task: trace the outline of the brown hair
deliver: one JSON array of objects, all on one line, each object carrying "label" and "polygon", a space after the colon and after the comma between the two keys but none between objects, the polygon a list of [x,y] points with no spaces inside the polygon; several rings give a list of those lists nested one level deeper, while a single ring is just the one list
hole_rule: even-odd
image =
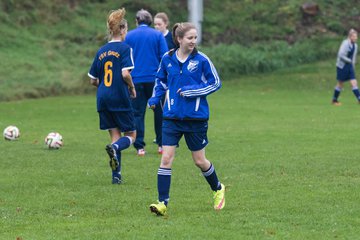
[{"label": "brown hair", "polygon": [[168,25],[170,24],[167,14],[163,12],[160,12],[156,14],[154,18],[158,18],[162,19],[166,26],[170,26]]},{"label": "brown hair", "polygon": [[110,11],[108,16],[107,25],[107,26],[109,37],[110,38],[115,35],[119,35],[121,30],[127,27],[127,22],[124,18],[126,12],[124,8],[120,8],[122,9],[112,10]]},{"label": "brown hair", "polygon": [[192,29],[196,29],[195,25],[189,22],[184,22],[182,23],[176,23],[173,27],[172,32],[173,40],[176,46],[179,47],[179,43],[177,39],[178,37],[183,38],[186,32],[187,32]]}]

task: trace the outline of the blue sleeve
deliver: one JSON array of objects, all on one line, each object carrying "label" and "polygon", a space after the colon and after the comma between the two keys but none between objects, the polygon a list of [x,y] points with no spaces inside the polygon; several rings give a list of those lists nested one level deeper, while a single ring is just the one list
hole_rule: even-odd
[{"label": "blue sleeve", "polygon": [[184,97],[195,98],[201,96],[206,96],[216,91],[221,88],[221,81],[215,68],[210,59],[207,58],[203,61],[202,68],[204,78],[200,84],[192,85],[185,86],[181,88],[181,93],[182,93]]}]

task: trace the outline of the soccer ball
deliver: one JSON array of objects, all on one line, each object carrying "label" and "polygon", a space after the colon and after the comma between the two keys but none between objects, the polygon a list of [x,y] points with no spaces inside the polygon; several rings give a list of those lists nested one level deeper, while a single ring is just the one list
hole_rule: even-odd
[{"label": "soccer ball", "polygon": [[6,140],[11,140],[9,141],[16,140],[20,137],[20,133],[19,129],[15,126],[9,126],[5,128],[3,132],[3,135]]},{"label": "soccer ball", "polygon": [[45,139],[45,143],[49,149],[58,149],[62,147],[63,145],[63,141],[62,137],[59,133],[55,132],[50,132]]}]

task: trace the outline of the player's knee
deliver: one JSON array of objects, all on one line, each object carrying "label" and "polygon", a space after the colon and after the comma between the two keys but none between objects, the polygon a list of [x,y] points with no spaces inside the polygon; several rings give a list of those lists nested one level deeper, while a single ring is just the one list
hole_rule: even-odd
[{"label": "player's knee", "polygon": [[194,161],[195,165],[200,168],[203,169],[206,164],[207,164],[207,160],[203,158],[195,158]]},{"label": "player's knee", "polygon": [[169,154],[163,153],[161,160],[161,164],[163,167],[170,168],[172,164],[174,158],[175,157]]}]

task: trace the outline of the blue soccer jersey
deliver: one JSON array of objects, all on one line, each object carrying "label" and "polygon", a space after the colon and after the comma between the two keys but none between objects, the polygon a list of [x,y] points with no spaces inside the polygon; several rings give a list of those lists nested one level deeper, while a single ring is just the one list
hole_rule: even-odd
[{"label": "blue soccer jersey", "polygon": [[99,49],[95,57],[89,72],[88,76],[93,79],[99,79],[99,85],[97,91],[97,111],[129,111],[132,109],[130,99],[128,87],[122,76],[122,70],[130,70],[134,68],[134,65],[132,53],[130,46],[120,41],[110,41]]},{"label": "blue soccer jersey", "polygon": [[[163,118],[166,119],[189,120],[209,120],[209,108],[206,96],[216,91],[221,88],[221,81],[215,68],[210,59],[203,53],[195,49],[190,55],[184,63],[180,62],[176,56],[176,49],[173,49],[163,56],[157,75],[156,84],[154,88],[153,97],[148,100],[149,106],[158,104],[161,98],[165,95],[165,101],[163,111]],[[182,97],[179,93],[179,89],[181,89]]]}]

